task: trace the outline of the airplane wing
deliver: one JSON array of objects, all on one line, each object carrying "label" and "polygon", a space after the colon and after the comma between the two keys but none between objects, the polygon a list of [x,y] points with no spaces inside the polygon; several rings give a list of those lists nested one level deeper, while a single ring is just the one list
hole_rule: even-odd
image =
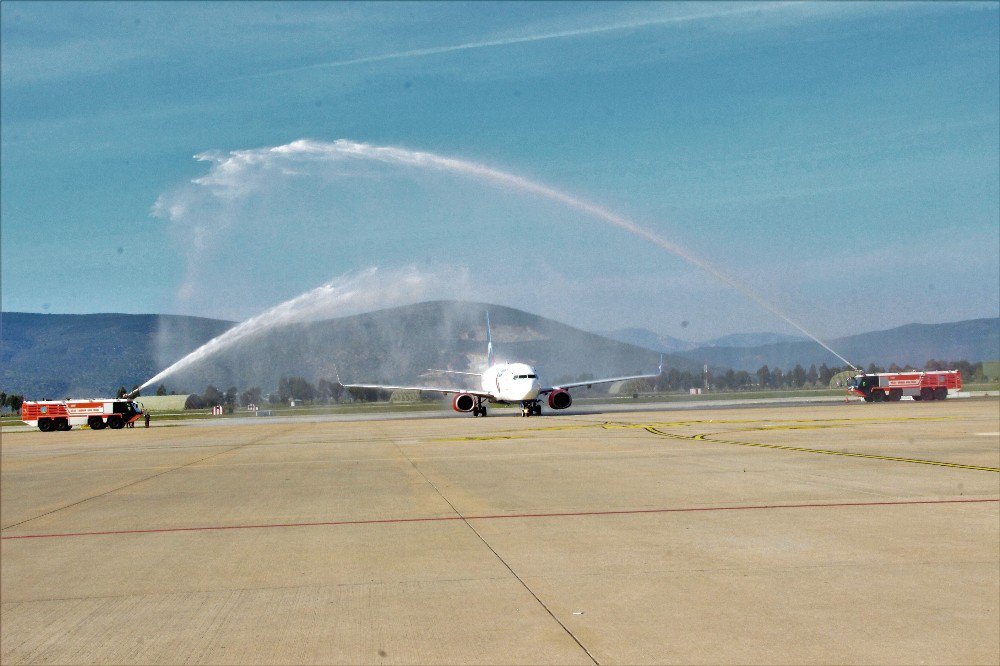
[{"label": "airplane wing", "polygon": [[483,373],[478,373],[459,371],[450,370],[434,369],[429,369],[420,375],[422,376],[437,374],[451,374],[460,375],[481,377]]},{"label": "airplane wing", "polygon": [[388,391],[401,390],[413,390],[446,394],[467,394],[479,397],[488,398],[494,398],[493,394],[478,390],[444,387],[420,386],[387,385],[373,384],[350,384],[342,383],[341,385],[347,388],[379,389]]},{"label": "airplane wing", "polygon": [[557,386],[542,388],[539,393],[542,394],[547,394],[553,391],[563,389],[569,389],[582,386],[589,387],[593,385],[640,379],[654,379],[658,377],[662,374],[663,364],[663,358],[661,355],[660,364],[657,373],[652,374],[628,376],[581,381],[569,383],[564,383]]}]

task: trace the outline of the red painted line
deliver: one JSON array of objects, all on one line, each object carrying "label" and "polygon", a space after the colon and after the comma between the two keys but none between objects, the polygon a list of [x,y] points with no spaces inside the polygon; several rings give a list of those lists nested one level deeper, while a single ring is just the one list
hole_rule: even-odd
[{"label": "red painted line", "polygon": [[520,519],[563,517],[603,516],[748,510],[892,506],[974,503],[1000,503],[1000,498],[994,499],[969,499],[913,500],[858,502],[786,504],[671,508],[573,512],[534,513],[410,518],[376,519],[335,521],[212,526],[142,529],[2,536],[2,540],[118,535],[256,529],[389,524],[475,520]]}]

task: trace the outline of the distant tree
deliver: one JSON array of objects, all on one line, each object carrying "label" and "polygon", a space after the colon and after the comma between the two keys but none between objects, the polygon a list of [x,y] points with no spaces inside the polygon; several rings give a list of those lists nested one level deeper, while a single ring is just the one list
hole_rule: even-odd
[{"label": "distant tree", "polygon": [[892,363],[888,368],[888,372],[895,373],[901,372],[904,369],[895,363]]},{"label": "distant tree", "polygon": [[766,388],[772,384],[772,376],[769,367],[765,364],[755,372],[758,379],[758,383],[761,388]]},{"label": "distant tree", "polygon": [[258,387],[254,387],[244,392],[240,396],[240,403],[243,407],[253,404],[259,404],[262,398],[261,389]]},{"label": "distant tree", "polygon": [[13,411],[19,411],[24,401],[24,396],[19,394],[13,394],[7,396],[7,404],[9,408]]},{"label": "distant tree", "polygon": [[772,373],[772,383],[775,388],[783,388],[786,383],[786,378],[784,372],[780,368],[776,368]]},{"label": "distant tree", "polygon": [[237,387],[231,385],[226,391],[224,395],[224,400],[225,404],[231,407],[236,404],[239,393]]},{"label": "distant tree", "polygon": [[185,409],[202,409],[205,405],[203,398],[197,394],[192,394],[187,397],[184,406]]},{"label": "distant tree", "polygon": [[806,371],[800,364],[796,364],[789,374],[789,377],[791,385],[796,388],[800,388],[804,386],[806,381]]},{"label": "distant tree", "polygon": [[207,406],[219,405],[223,404],[224,396],[222,392],[213,385],[209,385],[202,395],[202,403]]},{"label": "distant tree", "polygon": [[124,397],[127,391],[126,390],[124,386],[120,386],[117,391],[116,394],[116,398],[120,398]]},{"label": "distant tree", "polygon": [[332,382],[324,379],[320,379],[317,384],[316,391],[317,398],[324,402],[339,402],[345,388],[338,382]]},{"label": "distant tree", "polygon": [[811,386],[816,386],[818,379],[818,372],[815,364],[811,364],[809,369],[806,375],[806,382]]},{"label": "distant tree", "polygon": [[155,395],[158,396],[163,396],[167,395],[167,391],[164,385],[162,383],[157,389]]},{"label": "distant tree", "polygon": [[7,405],[7,396],[6,392],[0,392],[0,409],[5,409]]},{"label": "distant tree", "polygon": [[368,402],[385,401],[389,399],[390,393],[379,389],[351,387],[345,387],[347,392],[355,402]]},{"label": "distant tree", "polygon": [[818,380],[820,385],[824,386],[828,386],[831,378],[835,374],[835,370],[831,369],[824,362],[820,367],[818,373]]},{"label": "distant tree", "polygon": [[740,370],[736,372],[734,380],[734,387],[738,389],[743,389],[753,384],[752,377],[749,372]]},{"label": "distant tree", "polygon": [[279,398],[279,402],[286,402],[293,400],[312,401],[316,396],[316,389],[307,381],[301,377],[281,377],[279,380],[277,394]]},{"label": "distant tree", "polygon": [[719,387],[724,390],[734,390],[736,387],[736,372],[731,368],[730,368],[716,380]]}]

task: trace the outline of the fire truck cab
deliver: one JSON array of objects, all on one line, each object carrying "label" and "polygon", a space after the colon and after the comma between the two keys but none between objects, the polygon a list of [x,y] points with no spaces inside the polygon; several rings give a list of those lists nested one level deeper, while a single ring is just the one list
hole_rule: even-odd
[{"label": "fire truck cab", "polygon": [[123,399],[69,399],[53,401],[25,401],[21,407],[21,420],[30,426],[37,427],[44,432],[72,429],[76,425],[88,425],[91,429],[98,430],[106,428],[120,429],[139,418],[144,411],[141,403]]},{"label": "fire truck cab", "polygon": [[942,400],[948,397],[949,390],[956,391],[962,389],[962,380],[960,372],[956,370],[937,371],[861,374],[854,377],[849,384],[848,393],[862,397],[866,402],[898,401],[904,396],[910,396],[914,401],[929,400]]}]

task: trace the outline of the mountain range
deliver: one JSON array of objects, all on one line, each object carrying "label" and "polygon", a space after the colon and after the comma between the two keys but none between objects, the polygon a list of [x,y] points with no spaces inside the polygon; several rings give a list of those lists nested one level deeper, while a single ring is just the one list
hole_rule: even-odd
[{"label": "mountain range", "polygon": [[[723,346],[763,340],[778,334],[752,334],[716,339],[708,346],[684,349],[665,347],[672,340],[647,331],[645,338],[619,335],[625,342],[591,333],[516,309],[474,302],[434,301],[341,318],[276,326],[224,349],[192,367],[164,378],[165,388],[179,392],[202,392],[206,386],[274,389],[281,376],[301,376],[310,381],[341,379],[346,382],[442,382],[441,377],[427,378],[428,368],[475,372],[485,361],[485,311],[490,310],[497,358],[530,362],[550,382],[652,372],[656,367],[660,351],[666,351],[665,366],[698,373],[703,365],[752,371],[765,364],[786,369],[798,364],[844,365],[835,356],[810,340],[782,338],[763,345]],[[34,398],[110,394],[119,386],[131,388],[233,326],[235,322],[186,316],[107,314],[68,315],[9,312],[0,314],[0,389]],[[992,318],[942,324],[918,324],[831,340],[829,344],[857,365],[907,363],[921,366],[929,359],[981,361],[1000,358],[1000,319]]]}]

